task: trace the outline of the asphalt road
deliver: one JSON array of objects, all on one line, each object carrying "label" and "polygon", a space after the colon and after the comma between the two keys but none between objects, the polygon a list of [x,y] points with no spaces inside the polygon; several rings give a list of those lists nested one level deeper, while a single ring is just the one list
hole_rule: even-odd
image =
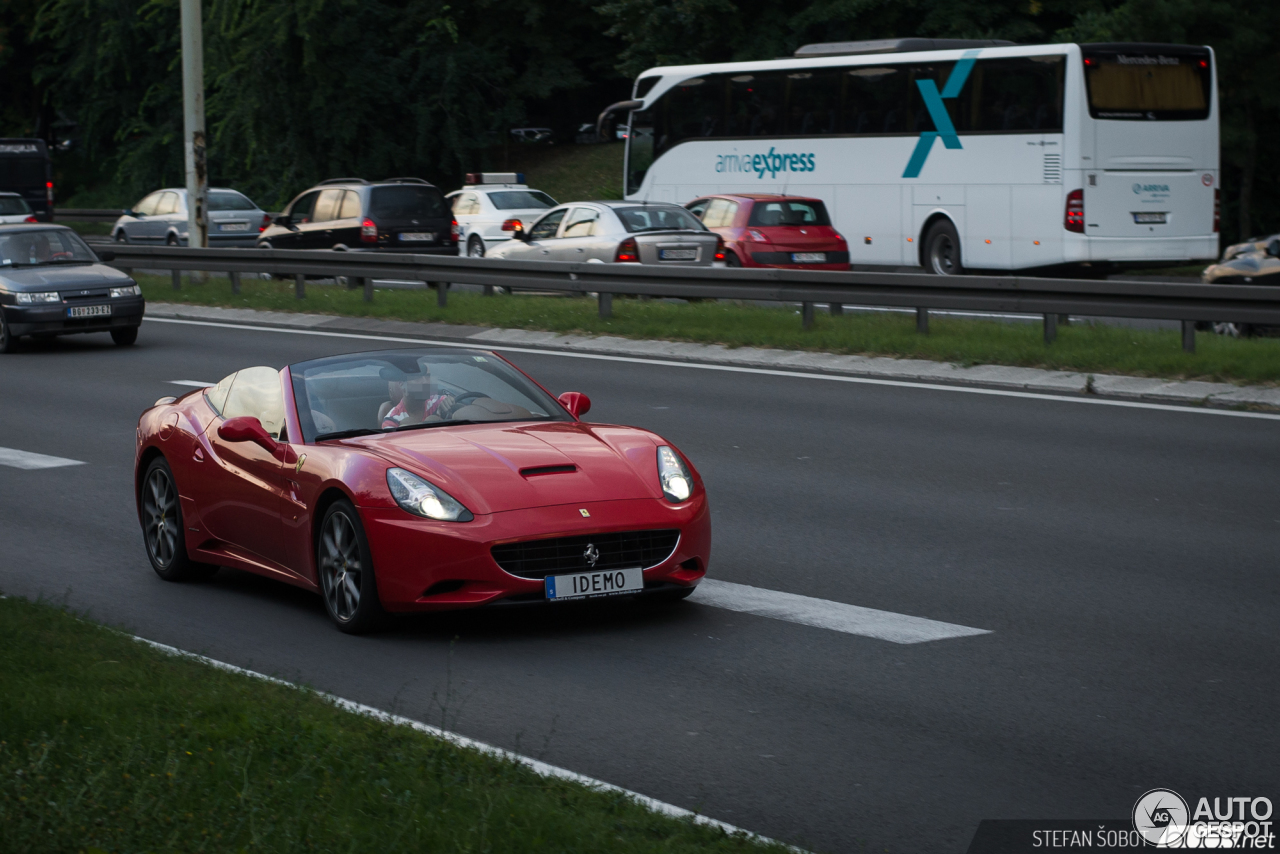
[{"label": "asphalt road", "polygon": [[1162,785],[1188,798],[1266,795],[1277,801],[1280,587],[1276,571],[1280,422],[530,354],[512,357],[556,393],[580,389],[594,400],[589,419],[651,427],[680,445],[703,471],[714,510],[712,576],[724,580],[991,630],[992,634],[904,645],[684,602],[666,607],[546,608],[415,618],[378,637],[348,638],[330,627],[319,597],[228,569],[206,584],[174,585],[158,580],[145,559],[130,488],[137,413],[181,379],[214,381],[238,368],[378,347],[365,341],[149,322],[134,349],[113,348],[105,335],[70,338],[0,358],[0,446],[82,460],[83,466],[27,471],[0,466],[0,587],[5,593],[52,598],[141,635],[456,730],[785,841],[825,851],[961,852],[983,818],[1115,818],[1127,816],[1139,794]]}]

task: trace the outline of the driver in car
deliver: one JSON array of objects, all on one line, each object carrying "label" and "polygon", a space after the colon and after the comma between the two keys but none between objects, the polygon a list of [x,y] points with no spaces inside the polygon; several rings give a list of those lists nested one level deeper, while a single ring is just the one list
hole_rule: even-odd
[{"label": "driver in car", "polygon": [[455,399],[453,395],[434,389],[429,369],[424,365],[421,374],[406,376],[402,383],[404,391],[403,396],[397,405],[387,412],[382,423],[382,429],[389,429],[401,426],[421,423],[435,416],[434,420],[446,420],[454,408]]}]

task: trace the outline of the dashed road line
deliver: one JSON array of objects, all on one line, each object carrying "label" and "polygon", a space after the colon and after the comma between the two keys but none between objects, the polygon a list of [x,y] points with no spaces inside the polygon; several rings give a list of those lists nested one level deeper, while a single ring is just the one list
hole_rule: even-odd
[{"label": "dashed road line", "polygon": [[26,470],[36,470],[81,465],[86,464],[82,461],[0,447],[0,465]]},{"label": "dashed road line", "polygon": [[712,579],[703,579],[689,601],[714,607],[903,644],[907,644],[988,634],[992,631],[918,617]]}]

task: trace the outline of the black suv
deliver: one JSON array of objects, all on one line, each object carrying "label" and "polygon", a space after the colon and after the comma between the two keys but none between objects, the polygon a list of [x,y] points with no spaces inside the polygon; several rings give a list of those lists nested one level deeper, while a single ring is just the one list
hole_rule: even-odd
[{"label": "black suv", "polygon": [[419,254],[457,255],[459,227],[441,191],[427,181],[417,178],[394,178],[376,182],[353,178],[325,180],[298,196],[259,236],[258,248],[403,251]]}]

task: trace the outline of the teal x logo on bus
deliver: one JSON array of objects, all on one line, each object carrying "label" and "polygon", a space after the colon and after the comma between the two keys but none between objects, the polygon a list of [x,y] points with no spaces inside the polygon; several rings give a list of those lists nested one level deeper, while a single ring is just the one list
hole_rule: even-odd
[{"label": "teal x logo on bus", "polygon": [[903,174],[904,178],[918,178],[935,140],[940,137],[947,149],[963,149],[942,99],[952,99],[958,97],[974,65],[979,51],[971,50],[964,53],[951,72],[940,94],[933,79],[916,80],[917,85],[936,130],[922,132],[917,144]]}]

